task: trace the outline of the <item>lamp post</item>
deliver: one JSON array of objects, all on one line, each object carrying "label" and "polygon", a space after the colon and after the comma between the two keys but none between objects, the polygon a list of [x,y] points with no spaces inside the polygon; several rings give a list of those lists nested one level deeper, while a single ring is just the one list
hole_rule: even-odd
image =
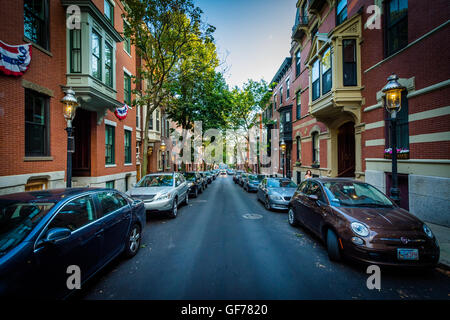
[{"label": "lamp post", "polygon": [[285,139],[282,139],[280,144],[280,148],[282,153],[283,163],[283,178],[285,178],[286,168],[286,157],[285,159],[286,153],[285,154],[286,148],[286,144],[284,140]]},{"label": "lamp post", "polygon": [[396,130],[397,122],[397,115],[401,108],[401,93],[405,88],[397,82],[399,76],[393,74],[387,78],[388,82],[382,90],[383,93],[385,93],[385,108],[390,114],[391,128],[390,126],[391,134],[392,164],[392,183],[390,191],[390,196],[398,205],[400,200],[400,192],[398,188],[397,161],[397,134]]},{"label": "lamp post", "polygon": [[164,141],[163,139],[160,146],[160,150],[162,153],[162,164],[163,172],[165,172],[165,154],[166,146]]},{"label": "lamp post", "polygon": [[66,92],[66,94],[61,100],[63,107],[64,116],[66,120],[67,124],[66,130],[68,135],[67,144],[67,176],[66,187],[69,188],[72,186],[72,155],[75,151],[74,138],[72,135],[73,131],[72,124],[73,119],[75,115],[76,109],[79,105],[75,96],[75,92],[70,87]]}]

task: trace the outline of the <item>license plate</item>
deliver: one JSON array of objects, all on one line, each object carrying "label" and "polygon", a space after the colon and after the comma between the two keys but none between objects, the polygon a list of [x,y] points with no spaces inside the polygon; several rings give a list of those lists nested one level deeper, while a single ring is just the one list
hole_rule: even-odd
[{"label": "license plate", "polygon": [[418,249],[399,249],[401,248],[397,249],[397,256],[399,260],[419,260],[419,254]]}]

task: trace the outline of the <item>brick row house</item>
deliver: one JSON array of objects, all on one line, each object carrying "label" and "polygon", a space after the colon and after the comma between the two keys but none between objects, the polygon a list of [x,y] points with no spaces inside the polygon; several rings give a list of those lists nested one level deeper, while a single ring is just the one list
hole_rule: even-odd
[{"label": "brick row house", "polygon": [[[0,165],[0,193],[66,187],[67,135],[61,100],[69,88],[73,89],[80,105],[73,120],[75,148],[73,155],[73,173],[72,186],[110,187],[125,191],[136,181],[136,108],[129,109],[126,119],[121,120],[113,113],[116,109],[131,104],[133,83],[136,67],[136,56],[134,48],[123,35],[124,21],[122,15],[125,11],[122,2],[117,0],[19,0],[3,3],[0,12],[0,40],[10,45],[30,43],[32,54],[28,70],[22,76],[11,76],[0,72],[0,156],[3,160]],[[80,14],[80,28],[66,27],[67,9],[74,5]]]},{"label": "brick row house", "polygon": [[[402,108],[398,116],[397,131],[398,146],[402,151],[398,164],[401,205],[424,220],[450,227],[450,109],[449,105],[450,89],[450,44],[448,40],[450,9],[446,0],[436,0],[431,3],[409,0],[299,0],[296,5],[296,16],[293,28],[290,54],[272,81],[277,83],[270,103],[263,116],[280,129],[280,137],[284,135],[290,160],[287,161],[287,173],[295,182],[300,182],[309,168],[315,176],[338,177],[352,177],[372,184],[389,194],[391,182],[391,156],[384,151],[390,147],[390,124],[389,115],[383,106],[384,96],[381,90],[387,82],[387,77],[394,72],[399,78],[398,82],[406,88],[402,94]],[[290,137],[286,137],[286,128],[291,130]],[[434,211],[428,208],[441,208]]]}]

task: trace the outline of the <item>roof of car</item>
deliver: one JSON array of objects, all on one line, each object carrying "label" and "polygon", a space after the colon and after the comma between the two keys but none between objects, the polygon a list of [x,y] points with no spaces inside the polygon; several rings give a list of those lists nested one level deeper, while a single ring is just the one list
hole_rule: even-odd
[{"label": "roof of car", "polygon": [[81,187],[83,188],[68,188],[52,189],[36,191],[23,192],[4,195],[0,196],[0,200],[8,200],[31,201],[44,201],[57,202],[64,198],[66,198],[89,191],[109,191],[113,189],[103,188]]},{"label": "roof of car", "polygon": [[321,177],[315,177],[311,179],[321,182],[341,182],[345,181],[358,182],[363,182],[361,181],[350,178],[339,178]]}]

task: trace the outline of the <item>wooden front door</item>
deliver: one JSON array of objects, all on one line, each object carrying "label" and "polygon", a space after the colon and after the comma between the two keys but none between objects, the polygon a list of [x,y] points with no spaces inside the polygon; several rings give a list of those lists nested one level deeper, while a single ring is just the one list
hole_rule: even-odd
[{"label": "wooden front door", "polygon": [[84,109],[78,108],[76,112],[76,115],[73,121],[73,133],[75,140],[75,151],[73,154],[73,176],[91,176],[91,156],[90,154],[91,126],[93,115],[93,113]]},{"label": "wooden front door", "polygon": [[355,137],[354,122],[347,122],[338,129],[338,177],[355,177]]}]

